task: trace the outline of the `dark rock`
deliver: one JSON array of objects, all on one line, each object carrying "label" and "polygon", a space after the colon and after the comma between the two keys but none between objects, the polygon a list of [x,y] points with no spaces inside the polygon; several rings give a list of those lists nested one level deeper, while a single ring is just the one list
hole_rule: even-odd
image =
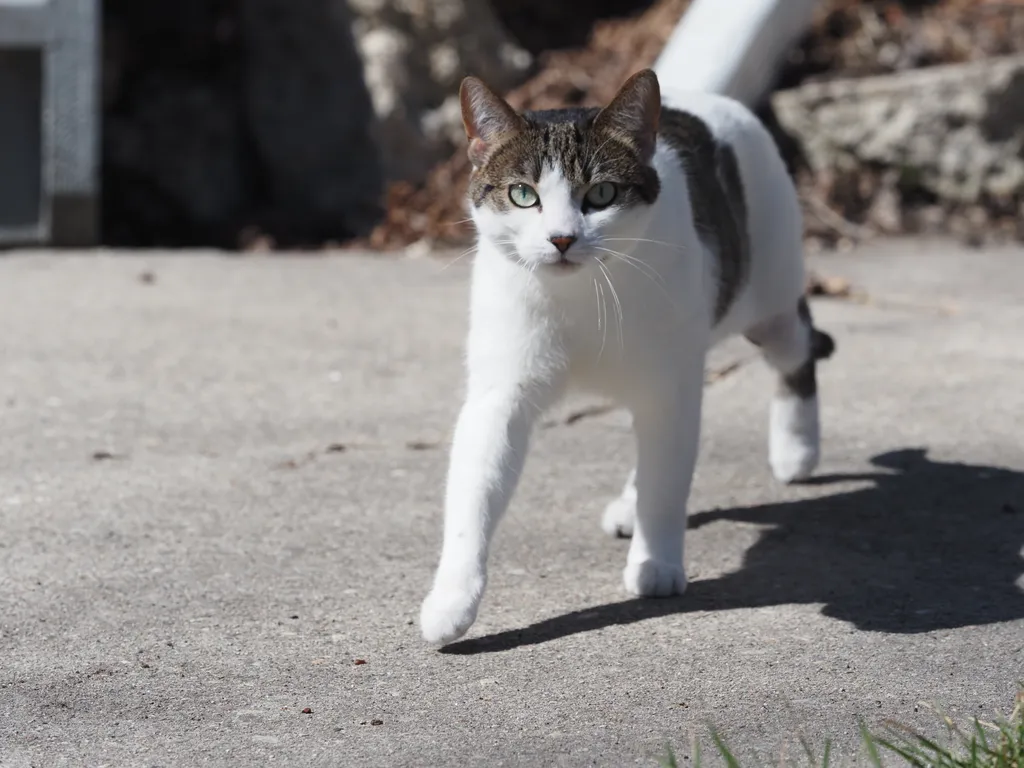
[{"label": "dark rock", "polygon": [[259,167],[265,228],[279,241],[338,239],[366,233],[376,220],[382,190],[378,154],[370,134],[371,105],[351,30],[353,20],[346,4],[337,0],[246,0],[241,7],[240,20],[245,49],[243,68],[244,118]]},{"label": "dark rock", "polygon": [[103,153],[104,241],[113,245],[208,245],[238,247],[243,232],[262,232],[279,245],[302,244],[344,239],[362,233],[374,223],[381,194],[379,163],[371,135],[372,111],[351,29],[352,17],[341,0],[174,0],[108,0],[104,5]]},{"label": "dark rock", "polygon": [[232,232],[251,202],[251,191],[247,188],[243,142],[230,94],[218,93],[214,87],[154,76],[141,83],[148,95],[127,113],[109,116],[104,129],[104,199],[105,239],[114,243],[188,245],[210,244],[230,245]]}]

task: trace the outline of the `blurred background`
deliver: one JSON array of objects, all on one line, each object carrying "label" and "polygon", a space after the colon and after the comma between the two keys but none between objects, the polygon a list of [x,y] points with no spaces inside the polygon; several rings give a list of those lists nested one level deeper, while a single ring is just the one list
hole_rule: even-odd
[{"label": "blurred background", "polygon": [[[480,75],[521,109],[605,102],[629,74],[654,62],[691,3],[686,0],[164,0],[104,0],[96,12],[97,189],[102,190],[94,239],[105,245],[139,247],[213,247],[242,250],[435,247],[466,239],[462,198],[467,169],[457,99],[458,82],[467,74]],[[802,37],[786,51],[770,92],[753,105],[773,132],[801,188],[811,248],[838,248],[872,234],[946,233],[973,243],[1024,238],[1024,2],[1017,0],[820,0]],[[0,98],[23,60],[1,49],[17,36],[11,20],[0,13]],[[5,150],[4,118],[0,117],[0,156]]]}]

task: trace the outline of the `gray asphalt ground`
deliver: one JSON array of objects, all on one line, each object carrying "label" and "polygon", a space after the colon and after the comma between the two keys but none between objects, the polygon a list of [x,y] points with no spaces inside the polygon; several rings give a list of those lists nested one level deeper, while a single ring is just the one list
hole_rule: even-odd
[{"label": "gray asphalt ground", "polygon": [[628,601],[619,584],[627,543],[606,538],[598,526],[602,506],[620,487],[633,456],[623,414],[580,414],[581,402],[566,403],[539,432],[523,484],[497,539],[488,594],[469,637],[443,653],[422,644],[414,622],[439,549],[445,445],[458,404],[467,265],[426,259],[138,254],[10,255],[0,260],[0,766],[188,766],[211,765],[378,766],[654,766],[668,743],[685,759],[692,736],[715,724],[742,754],[759,749],[764,763],[796,751],[799,732],[819,744],[829,735],[848,758],[857,751],[857,718],[876,724],[887,718],[935,731],[938,721],[919,702],[934,702],[959,717],[1007,712],[1024,669],[1024,440],[1024,250],[974,251],[915,240],[813,259],[815,270],[852,281],[857,298],[815,300],[816,318],[838,341],[838,354],[821,371],[826,456],[815,483],[784,489],[770,479],[765,452],[770,374],[742,343],[715,352],[688,539],[689,593],[673,600]]}]

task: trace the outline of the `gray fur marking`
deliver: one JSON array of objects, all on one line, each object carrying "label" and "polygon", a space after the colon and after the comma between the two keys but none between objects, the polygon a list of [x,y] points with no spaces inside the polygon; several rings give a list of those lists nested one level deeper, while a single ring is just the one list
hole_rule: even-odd
[{"label": "gray fur marking", "polygon": [[746,200],[737,158],[732,147],[717,140],[704,122],[693,114],[663,107],[659,132],[676,153],[687,179],[697,234],[705,244],[717,254],[719,266],[719,284],[714,317],[716,324],[725,316],[747,279],[750,255]]}]

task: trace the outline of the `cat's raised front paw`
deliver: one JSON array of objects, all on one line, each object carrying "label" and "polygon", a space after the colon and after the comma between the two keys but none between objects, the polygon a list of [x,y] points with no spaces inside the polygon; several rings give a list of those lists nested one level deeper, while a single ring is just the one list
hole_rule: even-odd
[{"label": "cat's raised front paw", "polygon": [[642,562],[627,565],[623,573],[625,589],[630,593],[642,597],[665,597],[682,594],[685,590],[687,585],[687,578],[684,570],[679,566],[652,560],[647,560]]},{"label": "cat's raised front paw", "polygon": [[602,528],[608,535],[619,538],[630,538],[633,534],[636,510],[636,499],[622,496],[607,504],[602,519]]},{"label": "cat's raised front paw", "polygon": [[420,625],[422,636],[427,642],[438,645],[449,643],[461,637],[475,621],[479,604],[483,591],[482,583],[468,582],[458,586],[451,584],[435,585],[422,604],[420,616]]}]

